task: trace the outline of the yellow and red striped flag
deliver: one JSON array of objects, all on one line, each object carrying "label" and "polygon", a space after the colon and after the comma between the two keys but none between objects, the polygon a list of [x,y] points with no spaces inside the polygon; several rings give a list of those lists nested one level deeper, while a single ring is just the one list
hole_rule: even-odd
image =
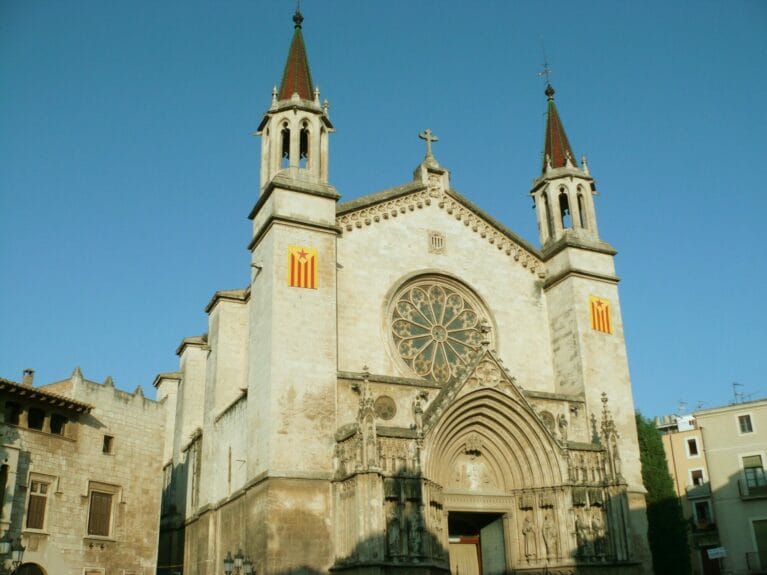
[{"label": "yellow and red striped flag", "polygon": [[317,250],[312,248],[307,247],[288,245],[288,286],[293,287],[316,289],[318,288],[318,273]]},{"label": "yellow and red striped flag", "polygon": [[610,304],[609,300],[595,296],[590,296],[589,300],[590,306],[590,315],[591,329],[612,335],[612,326],[610,312]]}]

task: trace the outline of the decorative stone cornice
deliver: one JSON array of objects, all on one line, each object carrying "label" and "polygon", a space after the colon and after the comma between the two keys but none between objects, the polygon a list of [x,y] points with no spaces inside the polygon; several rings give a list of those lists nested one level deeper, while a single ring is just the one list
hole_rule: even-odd
[{"label": "decorative stone cornice", "polygon": [[[546,277],[546,267],[536,250],[486,214],[454,190],[444,190],[438,186],[423,188],[419,187],[418,191],[400,195],[384,192],[371,196],[370,201],[366,202],[362,199],[350,210],[340,210],[336,220],[338,225],[344,232],[348,232],[401,216],[430,206],[434,204],[457,220],[462,221],[467,228],[476,233],[531,272],[541,278]],[[383,201],[376,201],[379,197]]]}]

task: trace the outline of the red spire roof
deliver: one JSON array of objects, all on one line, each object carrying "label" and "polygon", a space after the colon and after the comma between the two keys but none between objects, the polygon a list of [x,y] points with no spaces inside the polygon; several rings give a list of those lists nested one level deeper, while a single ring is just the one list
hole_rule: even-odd
[{"label": "red spire roof", "polygon": [[554,89],[548,83],[545,93],[548,99],[548,107],[545,140],[544,155],[542,168],[542,172],[546,172],[548,160],[553,168],[565,167],[568,156],[574,166],[576,165],[572,151],[563,126],[557,111],[554,100]]},{"label": "red spire roof", "polygon": [[314,87],[312,81],[305,47],[302,35],[301,28],[303,17],[298,9],[293,17],[295,28],[279,91],[279,100],[290,99],[294,93],[298,93],[300,98],[306,100],[314,100]]}]

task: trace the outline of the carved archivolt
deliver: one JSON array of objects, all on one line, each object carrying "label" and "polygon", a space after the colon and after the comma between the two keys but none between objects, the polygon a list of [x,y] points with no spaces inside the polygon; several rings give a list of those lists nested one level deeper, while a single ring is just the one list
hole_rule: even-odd
[{"label": "carved archivolt", "polygon": [[439,188],[429,188],[341,215],[336,220],[337,225],[348,232],[419,209],[429,206],[434,202],[457,220],[463,222],[466,227],[479,235],[522,266],[542,278],[546,276],[545,266],[539,258],[521,246],[518,242]]},{"label": "carved archivolt", "polygon": [[508,493],[521,488],[556,486],[563,483],[565,470],[558,453],[559,448],[530,409],[493,387],[481,388],[461,396],[444,412],[439,421],[428,433],[425,446],[427,455],[425,474],[440,484],[458,491]]}]

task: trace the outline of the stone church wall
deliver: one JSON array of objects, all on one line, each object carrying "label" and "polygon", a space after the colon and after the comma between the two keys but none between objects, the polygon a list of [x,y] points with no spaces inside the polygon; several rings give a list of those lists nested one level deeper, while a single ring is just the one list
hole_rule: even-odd
[{"label": "stone church wall", "polygon": [[[359,373],[366,364],[372,373],[399,376],[411,376],[399,364],[391,349],[387,308],[394,291],[407,279],[420,273],[443,274],[459,279],[484,302],[495,322],[493,329],[494,347],[525,388],[552,391],[553,372],[548,329],[546,302],[541,289],[542,279],[476,233],[438,206],[436,201],[392,218],[348,231],[339,240],[339,370]],[[445,235],[444,252],[436,254],[429,251],[429,231],[439,231]]]}]

